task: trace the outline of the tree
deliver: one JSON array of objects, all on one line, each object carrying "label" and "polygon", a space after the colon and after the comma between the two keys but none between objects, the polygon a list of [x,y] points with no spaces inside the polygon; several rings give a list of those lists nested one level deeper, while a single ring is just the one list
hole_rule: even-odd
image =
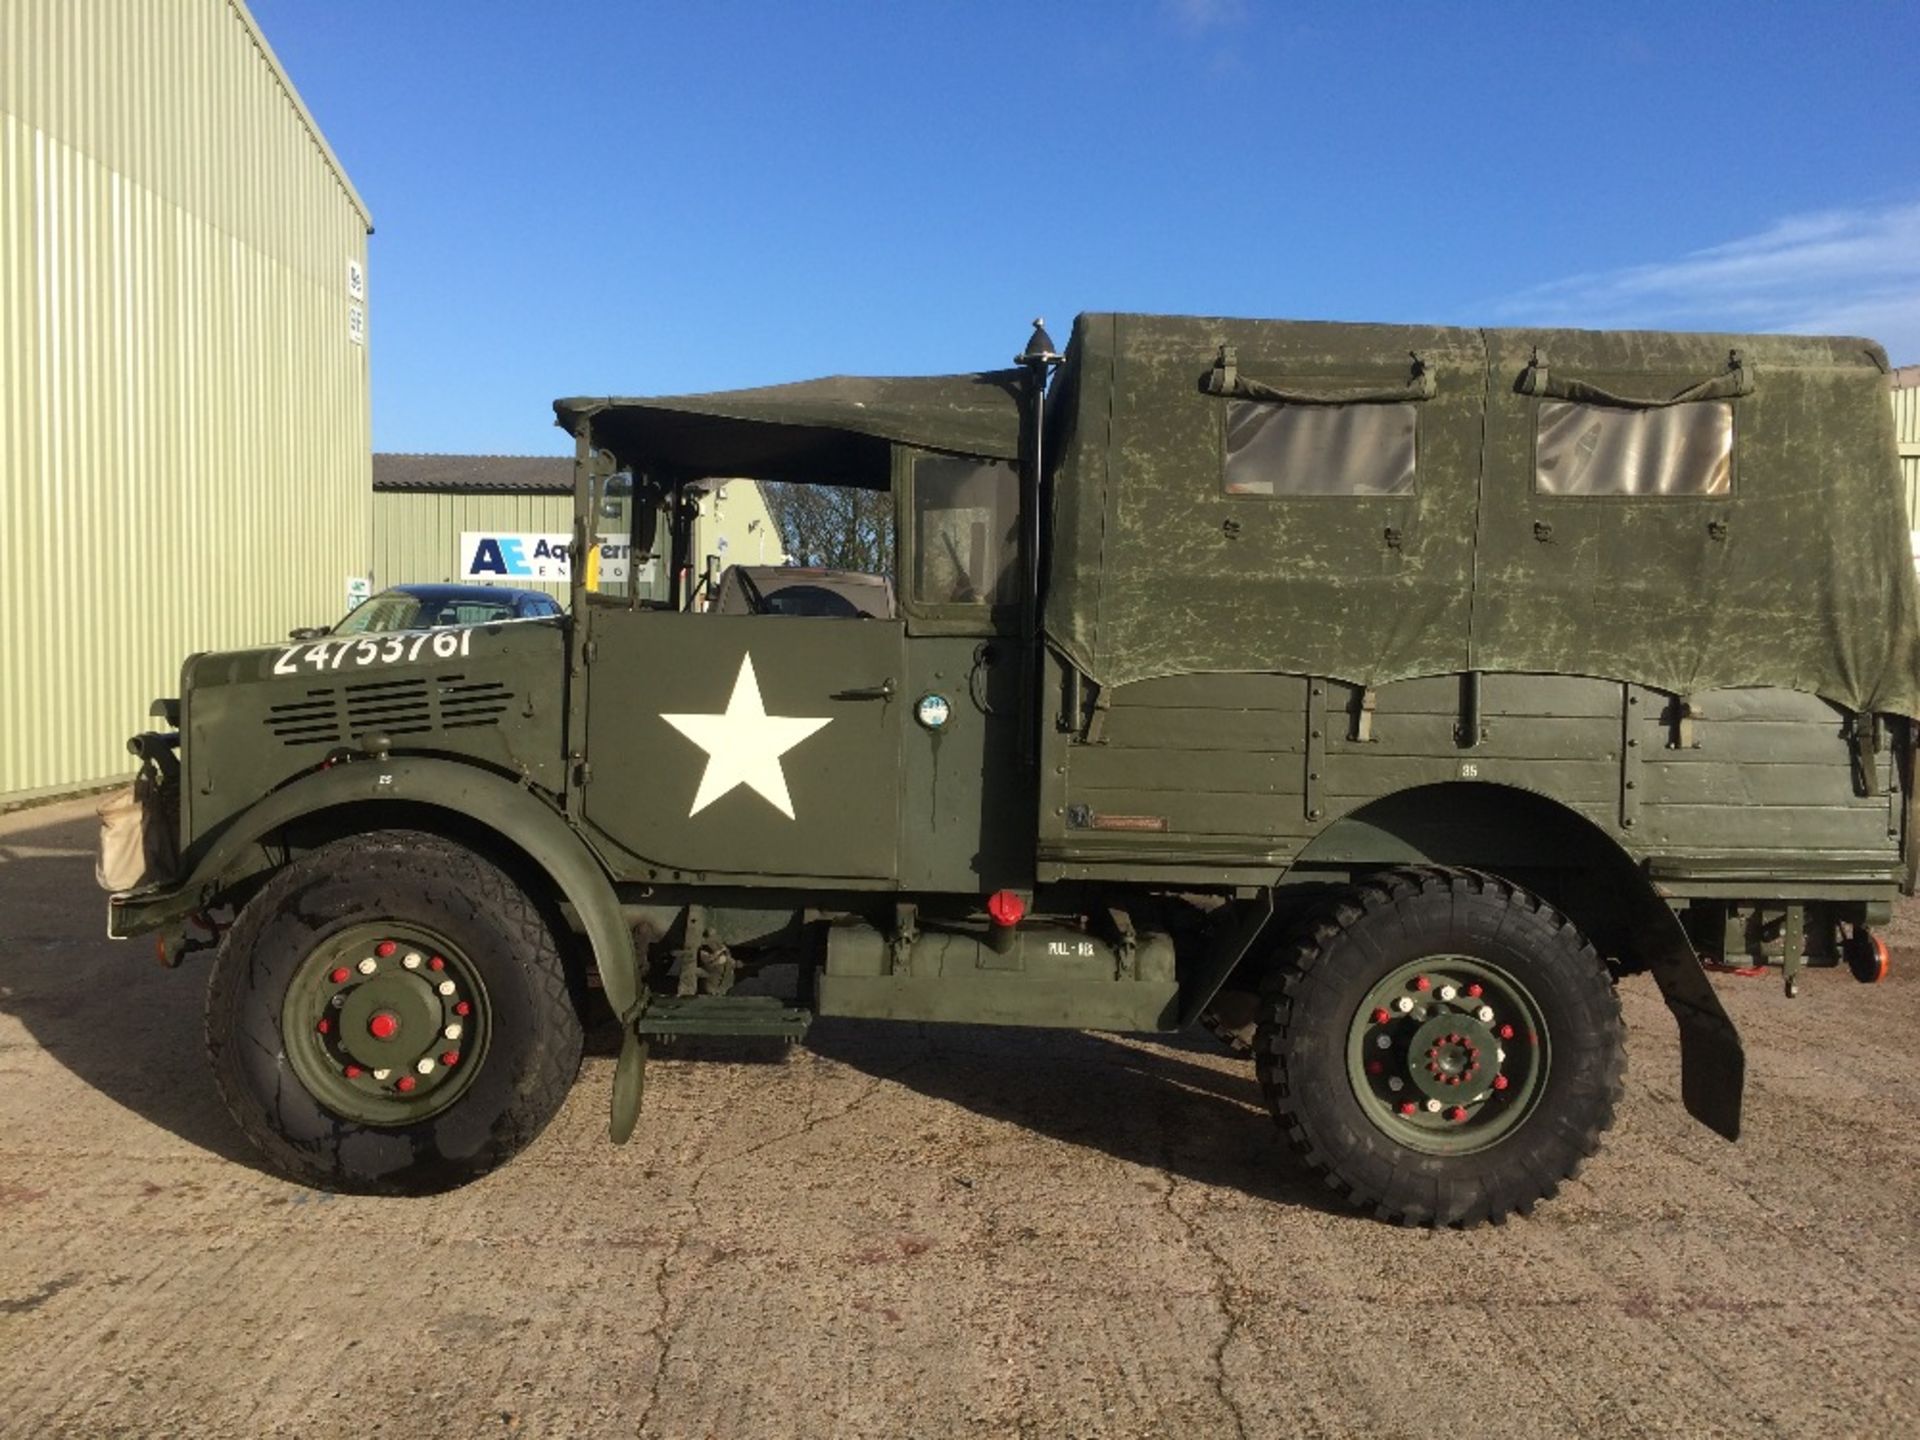
[{"label": "tree", "polygon": [[844,486],[762,481],[760,493],[791,564],[885,574],[892,572],[894,552],[894,511],[891,493]]}]

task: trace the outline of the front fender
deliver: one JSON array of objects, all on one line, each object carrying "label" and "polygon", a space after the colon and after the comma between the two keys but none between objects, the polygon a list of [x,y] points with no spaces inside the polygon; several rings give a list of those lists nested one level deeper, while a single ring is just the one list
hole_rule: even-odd
[{"label": "front fender", "polygon": [[[382,829],[381,808],[438,811],[468,827],[481,826],[524,853],[580,918],[610,1005],[624,1017],[638,1001],[638,972],[632,938],[610,879],[594,853],[561,814],[524,787],[472,765],[422,756],[359,761],[315,772],[268,795],[183,856],[183,877],[169,884],[111,897],[108,934],[119,939],[158,929],[212,903],[220,891],[257,869],[261,842],[292,823],[348,808],[356,810],[355,829]],[[395,816],[399,823],[417,825],[419,820]]]}]

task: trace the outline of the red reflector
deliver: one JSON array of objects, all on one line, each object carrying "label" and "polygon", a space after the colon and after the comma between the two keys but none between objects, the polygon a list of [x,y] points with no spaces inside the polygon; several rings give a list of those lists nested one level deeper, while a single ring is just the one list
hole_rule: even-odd
[{"label": "red reflector", "polygon": [[1001,890],[994,893],[987,901],[988,914],[996,925],[1009,927],[1019,924],[1026,912],[1025,903],[1019,895],[1007,890]]}]

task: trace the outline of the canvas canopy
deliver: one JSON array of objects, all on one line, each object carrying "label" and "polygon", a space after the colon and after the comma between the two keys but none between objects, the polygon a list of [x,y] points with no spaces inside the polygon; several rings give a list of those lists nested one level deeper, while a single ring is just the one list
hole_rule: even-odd
[{"label": "canvas canopy", "polygon": [[[1305,673],[1365,684],[1469,670],[1568,673],[1623,679],[1685,695],[1713,688],[1776,685],[1819,694],[1852,710],[1920,714],[1920,624],[1883,351],[1862,339],[1621,332],[1478,330],[1088,314],[1078,319],[1050,408],[1055,538],[1044,612],[1050,641],[1104,686],[1196,670]],[[1293,406],[1302,422],[1233,488],[1231,436],[1256,436],[1261,406]],[[1391,456],[1367,488],[1343,482],[1332,460],[1337,413]]]},{"label": "canvas canopy", "polygon": [[[1188,671],[1316,674],[1366,685],[1472,670],[1578,674],[1631,681],[1683,695],[1724,687],[1781,686],[1821,695],[1847,709],[1920,715],[1920,620],[1883,351],[1868,340],[1828,337],[1466,329],[1099,314],[1080,316],[1048,404],[1053,510],[1044,617],[1049,643],[1104,687]],[[910,378],[843,377],[700,396],[556,401],[563,428],[591,420],[593,440],[630,462],[677,474],[887,485],[891,444],[1011,461],[1019,455],[1021,371]]]},{"label": "canvas canopy", "polygon": [[697,479],[704,476],[861,484],[883,488],[888,482],[888,444],[896,442],[934,450],[1012,460],[1019,454],[1021,371],[1008,371],[941,376],[880,378],[839,376],[783,385],[695,395],[647,398],[578,398],[555,401],[556,423],[573,433],[582,420],[591,420],[594,441],[627,461]]}]

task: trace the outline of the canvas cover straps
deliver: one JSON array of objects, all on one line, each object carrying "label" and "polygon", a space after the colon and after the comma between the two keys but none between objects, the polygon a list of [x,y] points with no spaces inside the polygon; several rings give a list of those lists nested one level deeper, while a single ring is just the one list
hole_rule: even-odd
[{"label": "canvas cover straps", "polygon": [[1331,405],[1372,402],[1402,402],[1432,399],[1436,386],[1430,369],[1417,354],[1411,355],[1408,381],[1398,385],[1363,382],[1343,384],[1274,386],[1240,374],[1235,346],[1222,345],[1213,368],[1201,378],[1200,389],[1207,394],[1228,398],[1280,404]]},{"label": "canvas cover straps", "polygon": [[1515,390],[1521,394],[1588,404],[1633,408],[1662,408],[1696,401],[1727,400],[1752,394],[1754,387],[1752,374],[1739,350],[1729,350],[1726,370],[1665,396],[1623,394],[1563,373],[1553,373],[1541,351],[1536,347],[1528,364],[1517,379]]}]

